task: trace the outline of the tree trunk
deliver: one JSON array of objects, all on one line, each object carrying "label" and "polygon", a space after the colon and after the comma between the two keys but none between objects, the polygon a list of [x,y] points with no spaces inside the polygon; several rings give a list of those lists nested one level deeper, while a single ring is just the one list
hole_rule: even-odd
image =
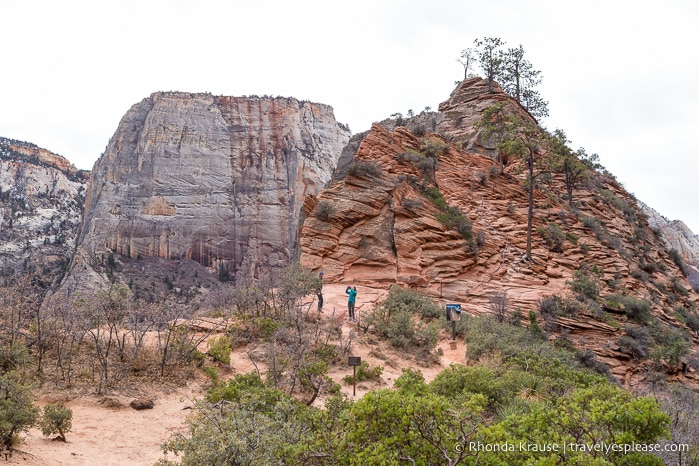
[{"label": "tree trunk", "polygon": [[528,168],[529,172],[528,176],[529,180],[528,193],[528,207],[527,230],[526,257],[525,255],[526,260],[530,261],[532,259],[531,254],[532,222],[533,224],[533,207],[534,199],[533,201],[534,183],[534,163],[532,150],[530,153],[528,159]]}]

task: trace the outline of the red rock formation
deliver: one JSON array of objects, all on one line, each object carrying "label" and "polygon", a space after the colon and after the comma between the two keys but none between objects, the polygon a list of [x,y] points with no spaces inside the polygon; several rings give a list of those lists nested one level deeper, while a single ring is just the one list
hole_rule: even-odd
[{"label": "red rock formation", "polygon": [[[436,135],[417,136],[401,126],[392,131],[375,124],[358,147],[347,176],[305,202],[306,219],[301,232],[302,263],[314,269],[323,268],[327,281],[388,287],[393,283],[416,289],[446,302],[460,302],[465,310],[473,314],[490,313],[489,298],[494,292],[507,291],[512,309],[519,307],[524,314],[537,309],[540,298],[554,294],[572,296],[568,283],[583,265],[604,270],[599,284],[601,295],[626,294],[650,301],[657,320],[693,333],[671,314],[677,299],[697,302],[697,296],[680,297],[666,291],[677,286],[689,291],[689,286],[629,194],[614,179],[592,171],[586,183],[575,188],[575,209],[568,207],[563,175],[555,174],[535,192],[532,262],[524,260],[528,203],[523,174],[513,162],[501,176],[493,159],[461,148],[460,142],[477,140],[473,127],[455,128],[440,124],[444,134],[451,135],[457,144]],[[564,335],[581,349],[593,349],[621,379],[629,381],[639,369],[614,342],[624,334],[623,325],[631,321],[623,315],[584,312],[575,316],[547,316],[547,327],[555,334]],[[460,120],[471,125],[479,119],[478,113],[491,103],[510,99],[499,94],[478,94],[479,82],[471,79],[460,86],[452,97],[468,89],[470,99],[455,99],[439,108],[445,111],[469,111]],[[423,187],[435,183],[448,205],[459,208],[474,224],[470,240],[438,221],[439,209],[427,198]],[[446,146],[433,177],[420,170],[418,152],[425,137],[440,141]],[[548,231],[563,232],[554,248]],[[449,116],[450,121],[458,121],[456,114]]]}]

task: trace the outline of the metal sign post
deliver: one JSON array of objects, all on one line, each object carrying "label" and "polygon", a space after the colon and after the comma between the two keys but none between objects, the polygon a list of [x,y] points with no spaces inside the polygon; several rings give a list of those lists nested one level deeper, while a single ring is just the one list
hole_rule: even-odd
[{"label": "metal sign post", "polygon": [[356,367],[360,366],[361,364],[361,357],[354,357],[350,356],[349,358],[348,356],[348,365],[352,367],[353,367],[353,396],[356,396]]}]

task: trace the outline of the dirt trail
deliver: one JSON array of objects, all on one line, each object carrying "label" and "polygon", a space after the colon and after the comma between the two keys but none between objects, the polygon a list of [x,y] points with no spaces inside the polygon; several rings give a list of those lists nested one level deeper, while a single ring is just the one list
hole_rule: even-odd
[{"label": "dirt trail", "polygon": [[[183,428],[185,419],[190,413],[195,399],[203,398],[206,381],[202,378],[183,387],[165,390],[158,388],[149,392],[142,387],[136,392],[111,395],[123,405],[118,408],[106,407],[97,396],[81,396],[65,402],[73,412],[72,430],[67,434],[67,444],[44,438],[39,429],[32,429],[24,438],[19,450],[6,464],[19,464],[27,466],[86,465],[116,466],[127,465],[153,465],[162,455],[160,445],[174,433]],[[440,364],[423,367],[412,358],[406,358],[382,342],[371,339],[355,339],[352,346],[352,354],[369,363],[371,367],[381,365],[384,369],[380,382],[362,382],[357,385],[356,395],[352,396],[353,386],[341,383],[342,377],[353,374],[350,367],[336,367],[329,375],[342,385],[342,391],[356,401],[370,389],[390,387],[406,366],[420,369],[428,382],[445,367],[454,362],[465,363],[465,348],[461,341],[454,350],[450,346],[447,332],[442,333],[439,345],[443,352]],[[327,319],[334,319],[340,324],[345,338],[357,327],[347,319],[347,296],[344,292],[346,284],[329,284],[324,287],[325,302],[323,316]],[[372,309],[375,303],[385,297],[387,291],[358,286],[357,316],[361,319]],[[231,354],[231,369],[229,375],[252,372],[256,369],[242,348]],[[145,392],[155,400],[155,407],[151,410],[136,411],[128,406],[129,402]],[[314,405],[322,407],[323,399],[319,399]]]}]

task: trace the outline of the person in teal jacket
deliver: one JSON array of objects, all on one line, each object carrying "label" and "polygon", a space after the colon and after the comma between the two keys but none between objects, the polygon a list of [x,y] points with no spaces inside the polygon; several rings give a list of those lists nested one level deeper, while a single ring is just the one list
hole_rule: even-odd
[{"label": "person in teal jacket", "polygon": [[345,293],[349,295],[348,300],[349,321],[355,321],[355,305],[356,301],[357,291],[356,287],[347,286]]}]

